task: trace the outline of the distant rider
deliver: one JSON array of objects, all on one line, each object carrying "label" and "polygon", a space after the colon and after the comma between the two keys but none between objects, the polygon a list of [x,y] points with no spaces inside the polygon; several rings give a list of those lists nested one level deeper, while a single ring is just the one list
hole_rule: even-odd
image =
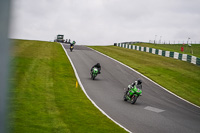
[{"label": "distant rider", "polygon": [[100,63],[98,63],[92,67],[91,70],[92,71],[95,66],[98,70],[98,74],[102,73],[101,72],[100,73],[101,69]]},{"label": "distant rider", "polygon": [[70,47],[75,45],[76,42],[74,40],[71,44],[70,42]]}]

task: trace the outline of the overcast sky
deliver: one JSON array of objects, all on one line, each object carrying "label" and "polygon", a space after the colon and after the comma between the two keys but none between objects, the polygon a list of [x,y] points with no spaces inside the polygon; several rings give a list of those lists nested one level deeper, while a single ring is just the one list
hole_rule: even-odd
[{"label": "overcast sky", "polygon": [[76,40],[77,44],[86,45],[112,45],[116,42],[139,41],[143,41],[148,42],[155,39],[158,41],[173,42],[175,41],[186,42],[189,36],[191,41],[200,43],[200,0],[13,0],[12,5],[12,11],[10,29],[10,38],[51,41],[54,40],[57,34],[63,34],[66,39]]}]

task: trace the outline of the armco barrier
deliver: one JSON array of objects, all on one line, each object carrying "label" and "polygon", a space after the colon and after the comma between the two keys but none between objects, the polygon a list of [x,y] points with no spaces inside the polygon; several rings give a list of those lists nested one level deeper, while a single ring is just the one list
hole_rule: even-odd
[{"label": "armco barrier", "polygon": [[114,46],[116,46],[125,48],[132,49],[140,51],[142,51],[150,53],[159,55],[167,57],[169,57],[177,59],[184,61],[186,61],[190,63],[195,64],[199,66],[200,66],[200,58],[193,56],[185,54],[183,54],[176,52],[166,51],[158,49],[146,47],[143,47],[134,45],[130,45],[122,43],[119,43]]}]

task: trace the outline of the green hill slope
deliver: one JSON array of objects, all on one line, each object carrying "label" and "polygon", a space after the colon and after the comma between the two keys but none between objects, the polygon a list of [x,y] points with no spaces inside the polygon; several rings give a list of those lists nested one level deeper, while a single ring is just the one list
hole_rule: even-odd
[{"label": "green hill slope", "polygon": [[12,86],[9,97],[10,101],[9,108],[10,109],[9,116],[8,129],[14,133],[47,133],[51,132],[66,133],[95,133],[97,132],[122,133],[126,131],[117,125],[100,112],[87,98],[80,87],[76,88],[76,78],[70,63],[60,44],[56,43],[35,41],[19,40],[14,40],[14,44],[12,48],[13,53],[12,58],[12,63],[11,67],[12,71],[12,76],[10,80]]}]

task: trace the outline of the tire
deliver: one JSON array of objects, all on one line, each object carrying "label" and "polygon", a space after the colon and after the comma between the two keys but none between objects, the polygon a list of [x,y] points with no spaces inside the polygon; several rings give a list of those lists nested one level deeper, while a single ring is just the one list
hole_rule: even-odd
[{"label": "tire", "polygon": [[135,96],[133,95],[131,99],[131,104],[135,104],[136,100],[137,100],[137,96]]},{"label": "tire", "polygon": [[94,80],[95,79],[95,75],[93,73],[92,75],[92,79]]}]

